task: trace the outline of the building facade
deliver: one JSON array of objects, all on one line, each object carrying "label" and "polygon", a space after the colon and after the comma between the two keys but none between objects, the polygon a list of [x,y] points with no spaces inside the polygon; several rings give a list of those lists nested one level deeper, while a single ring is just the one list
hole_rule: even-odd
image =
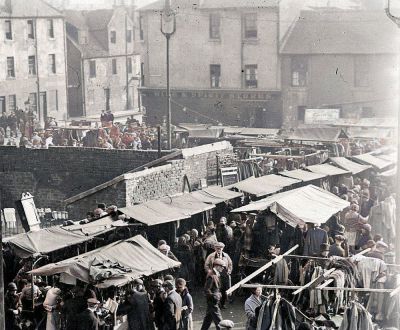
[{"label": "building facade", "polygon": [[69,113],[71,117],[99,117],[102,110],[110,110],[115,113],[127,111],[131,114],[138,112],[140,107],[140,102],[138,94],[138,88],[140,81],[140,55],[135,50],[135,31],[132,14],[125,7],[117,7],[111,10],[99,10],[83,12],[73,11],[66,11],[66,21],[68,60],[68,85]]},{"label": "building facade", "polygon": [[60,120],[65,119],[67,113],[65,39],[64,19],[61,13],[40,0],[32,0],[29,7],[24,0],[13,0],[11,1],[2,1],[6,4],[0,7],[0,113],[10,113],[17,108],[27,110],[32,109],[41,123],[50,117]]},{"label": "building facade", "polygon": [[[193,1],[176,0],[171,3],[176,15],[176,31],[170,38],[170,79],[173,123],[192,122],[218,123],[254,127],[281,127],[281,103],[279,62],[278,55],[279,33],[279,10],[277,1],[252,1],[250,5],[238,0],[231,1],[225,0],[216,2],[211,0]],[[164,6],[164,1],[159,1],[141,9],[138,25],[142,59],[141,63],[142,75],[142,86],[141,91],[143,104],[146,108],[147,121],[153,124],[158,124],[164,122],[167,109],[166,88],[166,39],[160,30],[160,14]]]},{"label": "building facade", "polygon": [[302,11],[299,18],[289,30],[283,41],[281,48],[283,114],[285,127],[294,127],[304,123],[306,109],[329,108],[339,112],[341,118],[355,119],[377,117],[395,117],[398,111],[398,48],[399,40],[397,27],[386,17],[384,11],[318,9],[313,11]]}]

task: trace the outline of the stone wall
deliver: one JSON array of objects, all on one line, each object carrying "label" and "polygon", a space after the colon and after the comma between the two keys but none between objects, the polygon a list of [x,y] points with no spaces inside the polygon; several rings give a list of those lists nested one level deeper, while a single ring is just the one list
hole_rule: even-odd
[{"label": "stone wall", "polygon": [[[158,158],[157,151],[110,150],[95,148],[55,147],[48,149],[26,149],[1,146],[0,151],[0,190],[2,194],[3,207],[14,207],[14,201],[20,198],[22,192],[28,191],[35,196],[35,202],[37,207],[61,208],[63,200],[101,184]],[[162,156],[166,155],[170,152],[163,152]]]}]

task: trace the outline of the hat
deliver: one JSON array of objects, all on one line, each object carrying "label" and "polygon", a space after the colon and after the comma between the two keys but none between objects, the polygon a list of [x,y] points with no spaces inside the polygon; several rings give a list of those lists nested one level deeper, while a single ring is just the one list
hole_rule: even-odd
[{"label": "hat", "polygon": [[235,326],[234,322],[230,320],[222,320],[219,324],[220,327],[225,328],[231,329],[232,328]]},{"label": "hat", "polygon": [[158,279],[156,279],[151,282],[151,286],[162,286],[162,282],[163,284],[162,280]]},{"label": "hat", "polygon": [[143,285],[143,281],[139,278],[137,280],[136,278],[133,282],[134,285]]},{"label": "hat", "polygon": [[87,299],[88,306],[89,305],[98,305],[100,302],[95,298],[91,298]]},{"label": "hat", "polygon": [[229,226],[232,228],[235,228],[237,225],[238,224],[234,221],[231,221]]},{"label": "hat", "polygon": [[362,227],[362,229],[364,229],[370,232],[372,228],[370,224],[363,224]]},{"label": "hat", "polygon": [[173,281],[174,279],[172,275],[168,274],[169,275],[164,276],[164,279],[165,281],[170,280],[168,281]]},{"label": "hat", "polygon": [[388,245],[384,242],[383,241],[379,241],[377,242],[376,243],[376,247],[379,248],[377,247],[382,247],[386,249],[388,249]]},{"label": "hat", "polygon": [[7,289],[10,291],[17,291],[17,287],[15,283],[13,282],[12,282],[8,284]]},{"label": "hat", "polygon": [[158,245],[159,248],[161,245],[166,245],[167,244],[165,240],[159,240]]},{"label": "hat", "polygon": [[340,234],[344,234],[345,232],[345,226],[341,225],[339,225],[337,231],[336,229],[336,233]]},{"label": "hat", "polygon": [[213,265],[214,266],[221,266],[225,267],[225,261],[223,259],[217,258],[215,260],[214,258]]},{"label": "hat", "polygon": [[340,241],[344,241],[345,239],[346,238],[342,235],[335,235],[335,239]]},{"label": "hat", "polygon": [[366,244],[367,247],[370,248],[374,247],[376,244],[374,240],[368,240]]},{"label": "hat", "polygon": [[320,246],[320,250],[321,252],[328,251],[329,251],[329,244],[325,243],[322,243]]},{"label": "hat", "polygon": [[162,285],[162,287],[167,288],[171,290],[172,290],[174,289],[174,285],[173,281],[169,280],[165,281]]},{"label": "hat", "polygon": [[225,244],[221,242],[218,242],[214,244],[214,248],[224,248],[225,246]]}]

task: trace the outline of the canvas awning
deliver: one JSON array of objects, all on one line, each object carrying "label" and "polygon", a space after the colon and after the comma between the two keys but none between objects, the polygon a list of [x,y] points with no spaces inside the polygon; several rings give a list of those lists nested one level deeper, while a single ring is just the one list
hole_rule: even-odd
[{"label": "canvas awning", "polygon": [[223,187],[217,186],[212,186],[201,190],[195,191],[190,193],[192,196],[202,202],[207,203],[217,204],[234,199],[235,198],[241,197],[243,195],[242,193],[229,190]]},{"label": "canvas awning", "polygon": [[241,191],[260,197],[276,193],[280,191],[285,188],[289,187],[302,181],[295,179],[273,174],[272,174],[255,178],[254,176],[229,186],[231,188],[235,188]]},{"label": "canvas awning", "polygon": [[327,175],[323,174],[315,173],[299,169],[295,169],[297,170],[285,171],[279,172],[279,174],[287,177],[297,179],[302,181],[303,182],[307,182],[321,179],[327,177]]},{"label": "canvas awning", "polygon": [[77,234],[94,236],[99,235],[106,233],[115,229],[115,227],[126,226],[127,224],[120,220],[115,222],[112,217],[107,216],[91,222],[86,224],[80,224],[76,221],[74,225],[66,226],[61,227],[69,232],[73,232]]},{"label": "canvas awning", "polygon": [[16,255],[21,258],[26,258],[37,255],[50,253],[55,251],[89,241],[94,238],[92,236],[88,236],[66,230],[61,227],[51,227],[16,235],[2,241],[11,246],[15,254]]},{"label": "canvas awning", "polygon": [[189,218],[193,215],[215,208],[214,204],[208,204],[203,202],[188,194],[182,194],[182,195],[150,201],[137,205],[126,207],[120,209],[121,212],[136,220],[149,226],[157,225]]},{"label": "canvas awning", "polygon": [[382,170],[394,164],[392,161],[386,160],[383,159],[375,156],[369,153],[365,153],[367,154],[355,155],[357,156],[352,156],[352,158],[364,164],[371,165],[375,168],[379,170]]},{"label": "canvas awning", "polygon": [[108,245],[78,256],[55,263],[49,264],[29,272],[34,275],[49,276],[56,274],[66,274],[86,283],[97,283],[99,287],[108,287],[112,285],[120,286],[124,285],[137,278],[144,276],[148,276],[169,269],[180,266],[180,262],[177,262],[169,258],[160,252],[148,242],[140,234],[129,239],[118,241]]},{"label": "canvas awning", "polygon": [[369,165],[362,165],[358,163],[352,161],[344,157],[331,157],[330,160],[332,162],[336,165],[344,169],[345,170],[349,171],[354,175],[358,174],[371,168],[371,166]]},{"label": "canvas awning", "polygon": [[348,201],[346,201],[323,189],[312,185],[307,186],[274,195],[264,199],[236,209],[231,212],[243,212],[262,211],[270,207],[272,212],[276,214],[281,219],[293,227],[308,222],[318,224],[324,223],[333,215],[341,211],[350,205]]},{"label": "canvas awning", "polygon": [[379,176],[384,177],[392,177],[396,176],[397,172],[397,167],[393,167],[395,168],[386,171],[379,174]]},{"label": "canvas awning", "polygon": [[323,174],[329,176],[345,175],[350,173],[350,171],[341,169],[335,166],[327,164],[318,164],[316,165],[312,165],[307,167],[307,169],[314,173]]},{"label": "canvas awning", "polygon": [[305,141],[324,142],[338,142],[341,138],[347,139],[349,138],[347,134],[342,129],[333,127],[312,127],[308,128],[301,128],[295,129],[293,133],[292,133],[286,138],[289,140]]}]

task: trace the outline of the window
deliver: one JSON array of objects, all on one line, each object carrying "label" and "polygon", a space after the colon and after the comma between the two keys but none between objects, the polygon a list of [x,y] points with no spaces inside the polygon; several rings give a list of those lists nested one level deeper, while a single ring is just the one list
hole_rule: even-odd
[{"label": "window", "polygon": [[6,107],[5,96],[0,96],[0,113],[5,113],[6,111]]},{"label": "window", "polygon": [[132,30],[127,30],[126,33],[126,40],[128,43],[132,42]]},{"label": "window", "polygon": [[354,86],[357,87],[368,87],[369,85],[369,66],[370,68],[369,58],[366,56],[358,56],[354,57]]},{"label": "window", "polygon": [[7,57],[7,77],[15,77],[14,61],[14,57]]},{"label": "window", "polygon": [[297,120],[302,122],[304,123],[305,118],[306,106],[298,106],[297,109]]},{"label": "window", "polygon": [[110,42],[114,44],[116,43],[116,31],[111,31],[110,34]]},{"label": "window", "polygon": [[110,89],[106,88],[105,90],[104,88],[105,102],[105,108],[106,110],[110,110]]},{"label": "window", "polygon": [[113,75],[117,74],[117,59],[112,59],[112,74],[115,74]]},{"label": "window", "polygon": [[144,40],[144,36],[143,23],[143,16],[140,16],[139,19],[139,28],[140,40]]},{"label": "window", "polygon": [[210,80],[211,88],[220,88],[221,86],[220,82],[221,70],[221,66],[218,64],[214,64],[210,65]]},{"label": "window", "polygon": [[35,56],[28,56],[28,74],[31,75],[36,75],[36,63]]},{"label": "window", "polygon": [[246,65],[245,68],[245,87],[248,88],[257,88],[258,83],[257,80],[257,65]]},{"label": "window", "polygon": [[54,38],[54,24],[53,19],[48,19],[47,22],[48,37],[50,38]]},{"label": "window", "polygon": [[91,78],[96,77],[96,62],[95,60],[91,60],[90,62],[89,60],[89,77]]},{"label": "window", "polygon": [[56,72],[56,63],[55,54],[50,54],[48,55],[49,73],[55,74]]},{"label": "window", "polygon": [[291,85],[295,87],[300,87],[307,86],[308,61],[306,57],[298,56],[296,56],[291,58]]},{"label": "window", "polygon": [[10,112],[12,112],[16,110],[16,95],[9,95],[8,98],[8,107]]},{"label": "window", "polygon": [[29,96],[29,104],[32,110],[32,111],[36,112],[37,110],[37,94],[35,93],[30,93]]},{"label": "window", "polygon": [[244,14],[244,38],[247,39],[257,38],[257,14],[255,13]]},{"label": "window", "polygon": [[58,97],[58,90],[49,90],[48,95],[49,93],[49,101],[48,99],[49,107],[50,111],[57,111],[59,110]]},{"label": "window", "polygon": [[140,70],[141,76],[141,86],[145,86],[145,71],[144,64],[142,61],[140,68],[141,72]]},{"label": "window", "polygon": [[29,39],[33,39],[35,38],[34,33],[34,29],[33,20],[28,20],[27,23],[27,29],[28,37]]},{"label": "window", "polygon": [[127,72],[131,74],[132,72],[132,59],[133,58],[129,57],[127,59]]},{"label": "window", "polygon": [[11,40],[13,39],[12,36],[12,25],[11,20],[5,20],[5,37],[7,40]]},{"label": "window", "polygon": [[211,13],[210,16],[210,32],[209,30],[210,35],[210,39],[220,39],[220,15],[215,13]]}]

